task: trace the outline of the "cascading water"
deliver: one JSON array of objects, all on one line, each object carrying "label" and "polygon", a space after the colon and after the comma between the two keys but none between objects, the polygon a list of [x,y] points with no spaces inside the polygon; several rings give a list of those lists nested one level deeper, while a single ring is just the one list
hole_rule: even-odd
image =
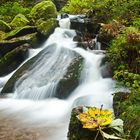
[{"label": "cascading water", "polygon": [[[67,19],[65,23],[63,20],[63,29],[57,27],[55,31],[46,42],[43,51],[40,56],[35,63],[31,67],[29,71],[18,80],[15,86],[14,98],[6,99],[1,99],[0,104],[0,110],[4,117],[10,116],[10,118],[16,118],[20,120],[20,122],[29,127],[36,127],[41,128],[42,126],[45,131],[39,140],[67,140],[67,135],[68,125],[70,117],[70,112],[73,107],[81,105],[89,105],[99,107],[102,105],[106,108],[112,108],[112,94],[114,90],[114,81],[109,78],[102,78],[100,67],[100,63],[105,54],[101,53],[97,53],[93,51],[87,51],[81,48],[76,47],[76,43],[72,41],[75,35],[75,31],[64,28],[69,27],[65,25],[70,21]],[[54,93],[55,95],[57,85],[60,80],[66,72],[68,67],[76,53],[80,54],[84,59],[83,69],[79,81],[79,85],[71,94],[67,99],[63,100],[57,99],[59,98],[54,98]],[[37,101],[32,100],[36,99]]]}]

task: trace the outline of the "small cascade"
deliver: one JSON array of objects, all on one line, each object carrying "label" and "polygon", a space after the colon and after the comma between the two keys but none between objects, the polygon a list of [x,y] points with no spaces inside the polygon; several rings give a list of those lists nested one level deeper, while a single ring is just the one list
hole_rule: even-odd
[{"label": "small cascade", "polygon": [[62,28],[66,29],[70,29],[70,18],[63,18],[65,19],[61,19],[59,22],[59,26]]},{"label": "small cascade", "polygon": [[[70,25],[69,18],[64,18],[66,19],[61,19],[59,23],[61,28],[56,28],[54,32],[48,39],[44,44],[42,50],[37,56],[37,60],[33,63],[28,71],[16,82],[14,94],[13,98],[5,99],[0,100],[0,113],[2,110],[3,116],[13,118],[18,120],[28,128],[30,127],[32,128],[34,127],[39,129],[42,127],[45,133],[41,138],[43,140],[67,140],[68,125],[70,117],[70,113],[73,107],[84,105],[87,106],[92,106],[101,107],[102,104],[104,108],[112,108],[112,93],[114,92],[114,88],[115,82],[110,78],[103,78],[101,74],[100,68],[100,64],[102,59],[105,55],[100,50],[101,48],[99,43],[97,43],[96,50],[87,50],[77,47],[77,43],[73,41],[73,38],[76,34],[74,30],[69,29]],[[84,59],[84,63],[81,66],[80,76],[79,80],[79,84],[76,89],[72,92],[68,98],[61,100],[55,97],[57,86],[60,80],[63,78],[67,71],[69,66],[73,61],[76,54],[80,55]],[[35,54],[33,51],[31,54]],[[99,51],[99,53],[96,52]]]},{"label": "small cascade", "polygon": [[76,32],[65,29],[67,30],[65,30],[57,27],[53,35],[52,34],[44,46],[46,46],[39,58],[32,66],[32,69],[24,75],[16,82],[14,98],[24,98],[36,100],[43,99],[50,97],[54,97],[56,92],[56,88],[59,82],[63,77],[67,70],[67,68],[72,61],[74,57],[74,53],[70,48],[72,49],[77,44],[73,43],[72,39]]}]

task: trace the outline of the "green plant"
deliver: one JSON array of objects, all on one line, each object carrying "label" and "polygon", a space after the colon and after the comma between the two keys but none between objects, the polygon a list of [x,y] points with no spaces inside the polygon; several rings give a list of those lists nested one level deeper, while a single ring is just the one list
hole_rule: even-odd
[{"label": "green plant", "polygon": [[1,4],[0,7],[0,19],[2,19],[6,21],[7,21],[7,18],[5,17],[9,17],[10,22],[13,18],[15,16],[20,13],[21,14],[27,15],[30,11],[30,8],[24,8],[20,3],[16,2],[6,2],[8,3]]}]

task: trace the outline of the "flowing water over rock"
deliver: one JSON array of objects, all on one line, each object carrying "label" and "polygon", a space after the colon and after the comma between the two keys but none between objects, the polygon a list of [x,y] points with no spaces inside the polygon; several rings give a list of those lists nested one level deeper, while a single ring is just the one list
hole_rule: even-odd
[{"label": "flowing water over rock", "polygon": [[[73,107],[81,105],[89,105],[99,107],[103,106],[105,108],[112,108],[112,94],[114,91],[114,86],[115,84],[113,80],[109,78],[103,78],[101,74],[101,70],[100,65],[102,59],[105,55],[100,51],[98,54],[97,51],[88,51],[81,48],[76,47],[76,43],[72,41],[76,34],[74,30],[63,29],[67,27],[69,20],[66,20],[66,22],[63,21],[63,28],[56,28],[55,32],[51,35],[44,45],[43,50],[39,53],[37,58],[35,62],[31,65],[26,73],[22,75],[16,83],[14,93],[12,97],[7,99],[0,99],[0,108],[1,118],[11,118],[16,119],[16,123],[32,129],[39,128],[37,130],[40,134],[39,140],[66,140],[67,138],[68,125],[70,117],[70,113]],[[70,65],[77,56],[85,59],[79,64],[81,70],[78,69],[80,75],[78,84],[67,98],[62,100],[63,99],[56,98],[58,84],[65,76],[67,72]],[[67,76],[68,78],[71,74]]]}]

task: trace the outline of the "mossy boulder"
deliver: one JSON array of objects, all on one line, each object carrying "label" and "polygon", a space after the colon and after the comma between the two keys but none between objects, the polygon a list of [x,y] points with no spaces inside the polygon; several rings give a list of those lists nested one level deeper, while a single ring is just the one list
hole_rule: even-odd
[{"label": "mossy boulder", "polygon": [[10,26],[14,29],[19,27],[23,27],[29,24],[29,20],[22,14],[17,14],[19,15],[16,15],[10,24]]},{"label": "mossy boulder", "polygon": [[51,19],[46,20],[44,21],[41,19],[38,20],[36,24],[38,32],[39,32],[46,37],[48,37],[54,30],[58,25],[56,19],[51,18]]},{"label": "mossy boulder", "polygon": [[24,36],[24,35],[33,33],[37,32],[37,28],[34,26],[23,26],[25,27],[20,27],[13,30],[7,33],[5,38],[3,39],[7,40],[17,37]]},{"label": "mossy boulder", "polygon": [[[77,115],[78,115],[83,112],[83,107],[76,107],[78,108],[74,108],[71,113],[71,117],[69,126],[68,139],[69,140],[94,140],[95,137],[97,133],[96,131],[92,131],[88,129],[83,128],[82,123],[78,120]],[[101,137],[100,133],[96,139],[97,140],[103,140],[102,135]]]},{"label": "mossy boulder", "polygon": [[37,35],[36,37],[37,33],[31,33],[33,34],[28,34],[24,36],[19,37],[11,39],[12,40],[6,40],[0,41],[0,58],[4,56],[4,55],[10,51],[11,51],[17,47],[18,47],[26,43],[30,44],[31,47],[37,44],[38,40],[37,39]]},{"label": "mossy boulder", "polygon": [[6,32],[7,32],[11,30],[11,26],[10,28],[9,24],[2,20],[0,20],[0,30]]},{"label": "mossy boulder", "polygon": [[56,97],[63,99],[68,97],[68,95],[69,97],[71,92],[72,94],[72,90],[73,92],[75,88],[79,85],[79,81],[81,73],[83,66],[83,59],[80,55],[76,54],[75,53],[75,57],[70,64],[65,75],[63,77],[59,82],[57,86],[56,93]]},{"label": "mossy boulder", "polygon": [[126,139],[135,140],[139,140],[140,138],[140,116],[139,118],[140,114],[140,106],[139,101],[140,103],[140,98],[139,94],[135,93],[123,93],[119,92],[121,93],[116,93],[115,96],[114,94],[113,105],[115,116],[121,118],[124,122],[124,131],[126,135]]},{"label": "mossy boulder", "polygon": [[4,76],[16,69],[20,64],[24,61],[28,54],[28,45],[23,45],[19,47],[14,49],[15,50],[13,50],[9,52],[0,59],[0,67],[1,71],[0,72],[0,76]]},{"label": "mossy boulder", "polygon": [[26,75],[26,72],[30,71],[32,68],[36,66],[36,62],[41,60],[40,59],[41,55],[43,55],[44,58],[44,53],[47,54],[47,58],[51,57],[52,53],[55,51],[55,47],[51,46],[51,47],[44,48],[46,49],[42,51],[34,57],[32,58],[20,67],[12,76],[8,81],[3,88],[1,92],[3,94],[8,93],[12,93],[14,89],[15,84],[25,73]]},{"label": "mossy boulder", "polygon": [[46,19],[51,18],[56,18],[57,14],[57,11],[55,6],[53,2],[49,0],[48,1],[46,0],[44,1],[43,1],[35,5],[32,9],[30,13],[30,15],[33,20],[34,21],[38,19],[44,19],[42,20]]}]

